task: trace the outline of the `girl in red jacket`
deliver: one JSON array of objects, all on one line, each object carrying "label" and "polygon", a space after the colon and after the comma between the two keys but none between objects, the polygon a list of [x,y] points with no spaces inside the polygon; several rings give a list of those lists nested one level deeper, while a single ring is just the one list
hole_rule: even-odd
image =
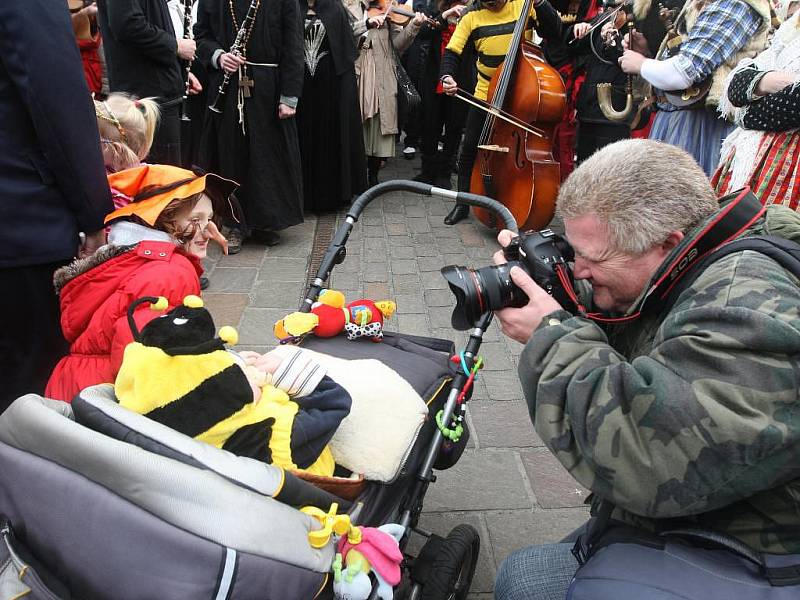
[{"label": "girl in red jacket", "polygon": [[[120,366],[124,348],[133,339],[125,316],[127,309],[134,300],[143,296],[165,296],[171,306],[180,305],[186,295],[200,293],[199,277],[202,272],[200,260],[205,257],[210,239],[226,246],[212,219],[221,212],[230,213],[230,196],[236,187],[235,183],[212,174],[198,176],[190,171],[166,165],[144,165],[109,175],[109,185],[130,197],[131,203],[109,214],[104,221],[110,225],[108,244],[89,257],[77,260],[56,272],[54,282],[60,298],[62,331],[70,346],[70,354],[61,360],[52,373],[45,392],[47,397],[69,401],[83,388],[100,383],[113,383]],[[134,314],[139,329],[158,314],[143,307]]]}]

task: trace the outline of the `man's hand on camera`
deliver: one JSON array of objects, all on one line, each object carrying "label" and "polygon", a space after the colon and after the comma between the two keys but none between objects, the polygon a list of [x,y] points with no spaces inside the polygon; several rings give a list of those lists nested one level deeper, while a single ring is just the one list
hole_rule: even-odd
[{"label": "man's hand on camera", "polygon": [[562,309],[561,305],[551,296],[538,285],[520,268],[515,266],[511,268],[510,275],[513,281],[529,298],[528,304],[520,308],[507,308],[496,311],[495,314],[500,325],[500,329],[503,334],[523,344],[527,343],[534,331],[546,315]]},{"label": "man's hand on camera", "polygon": [[[505,308],[495,312],[502,333],[508,337],[524,344],[528,341],[534,331],[539,325],[543,317],[556,311],[562,309],[561,305],[531,279],[521,268],[515,266],[510,271],[510,275],[513,281],[529,298],[528,304],[520,308]],[[517,234],[507,230],[501,230],[497,238],[500,245],[505,248]],[[507,262],[502,250],[494,254],[493,259],[496,264],[503,264]]]}]

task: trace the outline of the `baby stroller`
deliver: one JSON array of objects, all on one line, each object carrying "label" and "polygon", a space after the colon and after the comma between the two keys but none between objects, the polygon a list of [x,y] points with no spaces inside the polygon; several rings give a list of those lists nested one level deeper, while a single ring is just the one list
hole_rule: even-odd
[{"label": "baby stroller", "polygon": [[[331,572],[336,538],[324,516],[334,504],[356,524],[371,527],[392,523],[400,525],[399,546],[404,555],[402,583],[394,588],[395,596],[420,599],[466,598],[476,566],[481,540],[470,525],[457,525],[444,539],[417,528],[426,489],[435,479],[434,471],[449,468],[460,458],[469,434],[459,422],[478,365],[478,350],[492,315],[486,312],[477,320],[457,364],[451,361],[455,349],[450,341],[388,333],[381,344],[306,337],[301,345],[313,351],[350,359],[375,358],[403,376],[427,405],[427,415],[402,455],[391,479],[380,482],[367,481],[351,501],[276,467],[204,445],[117,405],[110,385],[86,389],[70,405],[31,395],[20,398],[0,416],[0,590],[11,597],[27,592],[29,598],[198,599],[289,599],[334,598]],[[354,202],[328,249],[300,310],[308,312],[335,265],[344,261],[346,241],[361,212],[375,198],[393,191],[407,191],[450,198],[494,212],[513,232],[517,229],[509,210],[490,199],[407,181],[390,181],[368,190]],[[426,542],[415,558],[405,552],[412,533],[424,535]],[[387,597],[374,573],[369,598]],[[317,513],[296,510],[301,506],[317,507]],[[311,545],[310,535],[323,543]]]}]

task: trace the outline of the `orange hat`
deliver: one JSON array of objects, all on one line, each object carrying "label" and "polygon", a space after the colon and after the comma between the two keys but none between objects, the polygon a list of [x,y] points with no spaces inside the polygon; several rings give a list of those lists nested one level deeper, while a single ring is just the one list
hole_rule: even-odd
[{"label": "orange hat", "polygon": [[197,175],[192,171],[168,165],[143,165],[108,175],[109,186],[132,198],[131,203],[108,214],[105,218],[105,223],[128,216],[135,215],[153,227],[161,213],[172,200],[190,197],[201,192],[206,191],[212,200],[215,212],[234,213],[229,198],[234,190],[238,187],[237,183],[213,174]]}]

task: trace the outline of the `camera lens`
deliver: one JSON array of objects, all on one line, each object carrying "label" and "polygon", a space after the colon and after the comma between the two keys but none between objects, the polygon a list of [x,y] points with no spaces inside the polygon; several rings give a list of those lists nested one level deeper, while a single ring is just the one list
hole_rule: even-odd
[{"label": "camera lens", "polygon": [[456,305],[451,318],[451,325],[458,330],[466,330],[473,326],[484,313],[511,306],[523,306],[528,298],[512,281],[509,272],[511,267],[519,264],[515,261],[503,264],[475,269],[471,269],[461,266],[445,266],[441,271],[456,299]]}]

